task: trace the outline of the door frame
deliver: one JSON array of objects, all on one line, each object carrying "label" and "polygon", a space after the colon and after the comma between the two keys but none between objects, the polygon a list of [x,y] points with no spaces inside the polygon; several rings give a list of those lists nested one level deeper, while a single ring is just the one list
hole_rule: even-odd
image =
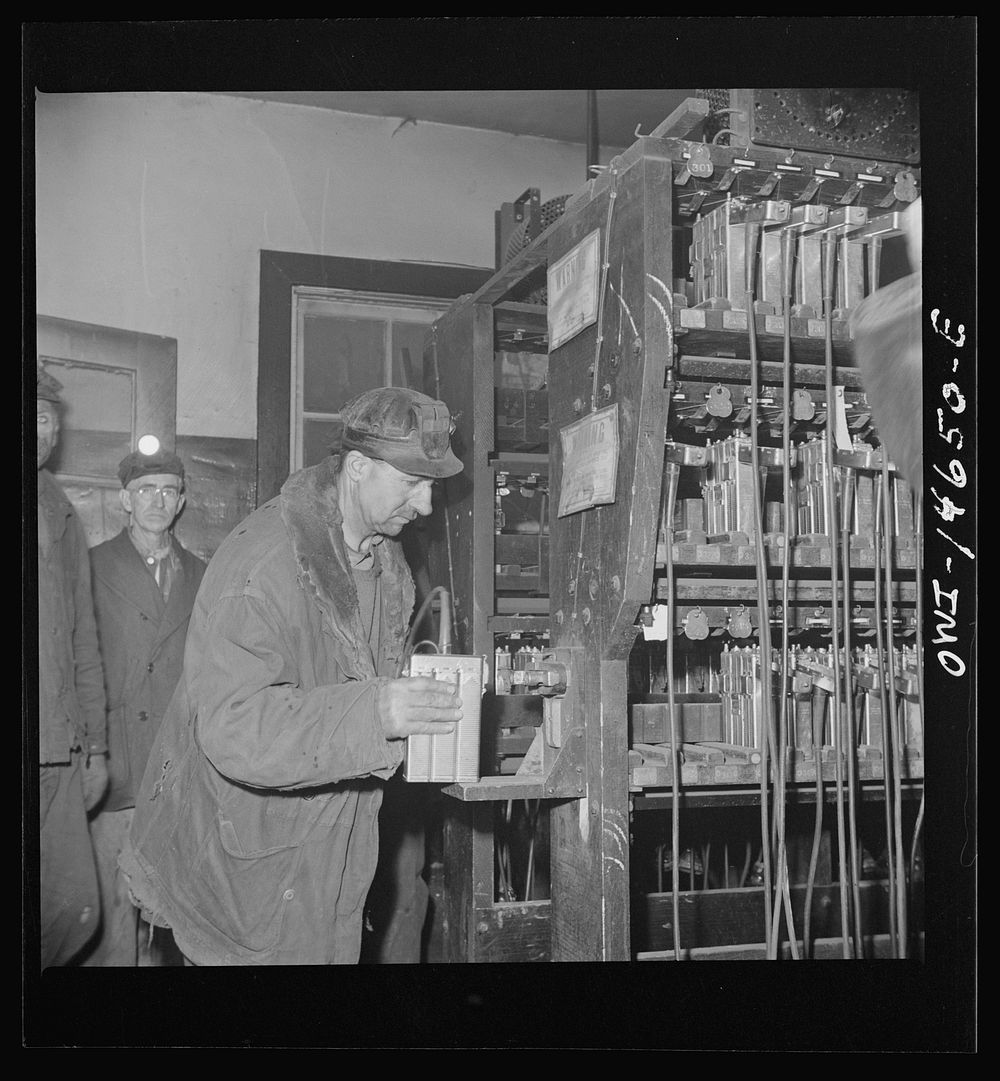
[{"label": "door frame", "polygon": [[260,292],[257,397],[257,506],[276,496],[288,475],[291,395],[291,353],[293,334],[293,293],[295,286],[304,286],[387,294],[387,302],[394,295],[430,297],[451,300],[475,291],[496,272],[492,269],[413,262],[396,262],[260,250]]}]

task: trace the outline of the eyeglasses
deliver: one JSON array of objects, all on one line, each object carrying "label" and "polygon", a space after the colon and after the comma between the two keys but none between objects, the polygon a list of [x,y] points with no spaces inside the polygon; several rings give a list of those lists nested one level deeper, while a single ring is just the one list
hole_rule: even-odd
[{"label": "eyeglasses", "polygon": [[131,490],[143,500],[152,501],[158,494],[162,495],[165,502],[174,502],[178,500],[180,495],[180,488],[171,485],[161,486],[149,484],[140,486]]}]

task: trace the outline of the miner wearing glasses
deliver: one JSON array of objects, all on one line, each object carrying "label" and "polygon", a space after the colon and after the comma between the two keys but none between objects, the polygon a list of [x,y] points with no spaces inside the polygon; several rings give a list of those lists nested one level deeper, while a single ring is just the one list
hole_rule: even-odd
[{"label": "miner wearing glasses", "polygon": [[170,531],[184,506],[184,466],[177,455],[161,449],[149,455],[136,450],[120,461],[118,473],[122,486],[119,496],[128,523],[116,537],[91,549],[91,578],[106,688],[109,788],[91,827],[97,860],[102,904],[102,924],[91,953],[84,959],[84,965],[126,966],[180,963],[180,956],[165,929],[153,932],[130,902],[127,884],[116,864],[133,818],[137,790],[154,740],[181,671],[188,624],[197,590],[206,568],[204,562],[182,547]]}]

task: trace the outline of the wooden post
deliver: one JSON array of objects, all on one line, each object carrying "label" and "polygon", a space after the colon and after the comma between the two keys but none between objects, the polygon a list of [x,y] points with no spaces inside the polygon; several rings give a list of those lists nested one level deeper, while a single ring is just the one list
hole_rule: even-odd
[{"label": "wooden post", "polygon": [[615,502],[551,519],[550,603],[553,646],[570,662],[571,679],[565,705],[565,732],[584,732],[587,798],[556,804],[552,814],[552,959],[570,961],[629,960],[629,852],[627,666],[638,608],[651,597],[666,425],[665,366],[672,353],[671,162],[636,144],[595,181],[590,200],[560,218],[550,241],[550,265],[595,230],[599,230],[601,261],[607,251],[607,285],[598,300],[603,341],[597,345],[598,324],[590,326],[550,353],[549,376],[551,412],[550,445],[554,500],[558,498],[563,465],[559,431],[590,411],[617,403],[620,445]]}]

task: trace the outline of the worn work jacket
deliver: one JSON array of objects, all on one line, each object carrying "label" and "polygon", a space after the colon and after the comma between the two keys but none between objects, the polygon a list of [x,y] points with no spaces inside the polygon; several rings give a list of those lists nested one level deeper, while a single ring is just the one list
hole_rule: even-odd
[{"label": "worn work jacket", "polygon": [[118,810],[134,806],[135,796],[158,728],[181,673],[185,639],[194,599],[206,565],[172,539],[173,551],[179,559],[181,570],[173,582],[166,603],[159,588],[125,530],[90,551],[93,595],[104,672],[107,707],[109,789],[101,810]]},{"label": "worn work jacket", "polygon": [[376,548],[381,571],[381,647],[374,658],[361,624],[355,587],[344,544],[331,458],[291,476],[280,492],[233,531],[213,557],[196,600],[188,634],[183,673],[162,724],[138,794],[130,841],[120,861],[136,900],[153,921],[171,926],[180,949],[197,964],[320,964],[357,962],[365,901],[378,855],[377,817],[383,785],[402,761],[403,742],[386,740],[375,710],[375,694],[385,677],[395,676],[413,603],[413,584],[398,542],[387,540]]},{"label": "worn work jacket", "polygon": [[74,746],[90,754],[106,752],[105,693],[91,593],[90,570],[86,540],[76,513],[57,482],[46,469],[38,470],[38,494],[39,764],[68,764]]}]

